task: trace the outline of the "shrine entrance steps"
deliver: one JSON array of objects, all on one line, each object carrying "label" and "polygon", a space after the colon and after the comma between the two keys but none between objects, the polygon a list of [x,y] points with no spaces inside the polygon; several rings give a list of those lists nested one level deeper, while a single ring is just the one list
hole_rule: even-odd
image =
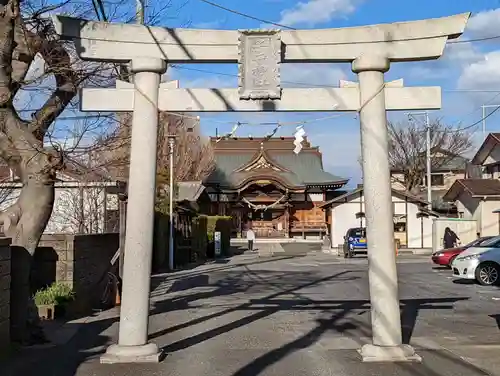
[{"label": "shrine entrance steps", "polygon": [[[277,238],[257,237],[254,243],[278,243],[283,244],[294,243],[317,244],[321,244],[323,241],[320,239],[312,239],[290,238]],[[247,243],[247,240],[244,238],[231,238],[231,244],[240,244]]]},{"label": "shrine entrance steps", "polygon": [[254,248],[253,251],[248,251],[246,243],[232,244],[232,248],[236,250],[238,254],[245,254],[247,255],[252,254],[257,255],[260,257],[270,257],[303,256],[313,253],[321,253],[321,243],[312,243],[294,242],[290,243],[270,242],[259,242],[254,244]]}]

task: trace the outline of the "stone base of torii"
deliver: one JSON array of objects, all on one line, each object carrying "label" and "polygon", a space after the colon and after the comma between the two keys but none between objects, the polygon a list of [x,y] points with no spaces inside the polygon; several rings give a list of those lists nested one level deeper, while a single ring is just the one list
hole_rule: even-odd
[{"label": "stone base of torii", "polygon": [[[359,111],[360,119],[368,246],[369,280],[373,341],[359,350],[364,361],[420,361],[412,346],[402,344],[402,337],[393,231],[393,217],[388,152],[387,110],[439,109],[441,105],[441,88],[405,88],[400,81],[384,83],[384,73],[389,70],[391,62],[399,62],[436,59],[441,56],[447,40],[462,35],[470,13],[443,18],[351,28],[312,30],[247,30],[241,31],[170,29],[140,25],[103,23],[57,16],[53,17],[55,28],[61,37],[74,40],[79,56],[85,60],[121,63],[130,62],[135,86],[117,83],[117,89],[83,89],[81,98],[83,111],[133,111],[132,140],[130,164],[122,301],[118,344],[110,346],[101,358],[102,363],[159,362],[163,356],[155,343],[148,343],[149,303],[153,237],[153,217],[155,190],[158,111],[190,112],[261,111]],[[167,85],[160,86],[160,78],[169,63],[218,63],[239,63],[239,89],[181,89]],[[340,88],[281,89],[279,71],[280,63],[303,63],[324,62],[352,62],[352,71],[358,75],[359,83],[343,83]]]}]

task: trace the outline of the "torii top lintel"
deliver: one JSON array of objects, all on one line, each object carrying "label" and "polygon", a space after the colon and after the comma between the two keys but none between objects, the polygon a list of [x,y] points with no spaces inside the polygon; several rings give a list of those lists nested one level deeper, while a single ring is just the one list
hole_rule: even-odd
[{"label": "torii top lintel", "polygon": [[[127,62],[137,57],[149,57],[162,59],[172,63],[237,63],[239,56],[238,48],[240,32],[236,30],[173,29],[131,24],[97,22],[61,16],[52,16],[56,31],[61,37],[74,40],[79,54],[82,59],[94,61]],[[346,28],[302,30],[280,30],[281,40],[284,45],[282,62],[351,62],[363,54],[372,54],[382,55],[395,62],[437,59],[441,56],[447,40],[459,37],[465,28],[471,13],[464,13],[447,17],[414,21]]]}]

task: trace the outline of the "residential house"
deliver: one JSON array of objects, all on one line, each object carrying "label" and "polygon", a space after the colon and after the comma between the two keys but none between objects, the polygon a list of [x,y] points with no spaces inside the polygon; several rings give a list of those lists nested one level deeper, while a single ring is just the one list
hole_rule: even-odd
[{"label": "residential house", "polygon": [[[94,168],[90,169],[74,160],[66,160],[64,169],[57,173],[57,180],[55,184],[55,198],[53,212],[44,233],[92,233],[115,232],[119,230],[119,195],[125,192],[125,183],[120,181],[110,179],[104,169]],[[8,166],[3,163],[0,167],[0,210],[4,210],[15,202],[21,191],[22,185],[19,179]]]},{"label": "residential house", "polygon": [[497,211],[500,207],[500,180],[494,179],[461,179],[456,181],[445,195],[443,199],[455,203],[457,207],[459,218],[476,220],[478,232],[483,236],[494,236],[500,234],[500,222],[499,215]]},{"label": "residential house", "polygon": [[[428,203],[420,198],[401,190],[392,189],[394,236],[401,247],[410,248],[428,248],[432,247],[432,219],[440,215],[426,209]],[[320,206],[325,210],[329,211],[331,240],[332,247],[338,247],[343,244],[345,235],[348,229],[358,227],[365,227],[365,200],[362,186],[358,186],[358,188],[352,191],[330,200]]]},{"label": "residential house", "polygon": [[[448,216],[456,216],[457,209],[453,202],[446,202],[443,197],[456,180],[467,178],[476,178],[480,177],[476,169],[471,166],[471,162],[463,156],[451,154],[445,150],[436,147],[431,150],[431,186],[432,210],[441,214]],[[391,171],[392,188],[397,190],[404,191],[408,190],[405,184],[405,175],[403,170],[394,168]],[[427,200],[427,178],[424,166],[422,169],[422,184],[411,192],[423,200]],[[425,156],[422,156],[422,163],[425,163]]]},{"label": "residential house", "polygon": [[486,138],[482,145],[481,145],[473,158],[472,157],[471,163],[478,166],[481,166],[481,170],[482,174],[481,178],[486,179],[500,179],[500,133],[490,133]]},{"label": "residential house", "polygon": [[490,133],[486,138],[471,161],[474,165],[479,167],[481,174],[479,178],[471,179],[459,179],[453,184],[443,198],[456,204],[459,218],[472,219],[477,220],[477,227],[480,234],[484,236],[500,234],[500,219],[498,214],[500,206],[500,133]]}]

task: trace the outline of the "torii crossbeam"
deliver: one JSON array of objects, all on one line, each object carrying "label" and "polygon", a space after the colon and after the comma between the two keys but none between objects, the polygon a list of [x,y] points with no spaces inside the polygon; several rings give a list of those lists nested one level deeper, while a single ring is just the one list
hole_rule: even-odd
[{"label": "torii crossbeam", "polygon": [[[238,89],[170,88],[160,86],[158,96],[158,107],[160,111],[183,112],[293,112],[301,111],[308,112],[357,111],[360,107],[360,92],[358,87],[330,88],[283,88],[280,100],[264,100],[256,101],[240,100]],[[386,109],[390,111],[401,110],[428,110],[441,108],[441,87],[394,87],[386,86],[384,92],[386,105]],[[132,84],[129,88],[86,88],[81,90],[80,103],[81,111],[111,111],[116,112],[133,110],[135,90]]]}]

